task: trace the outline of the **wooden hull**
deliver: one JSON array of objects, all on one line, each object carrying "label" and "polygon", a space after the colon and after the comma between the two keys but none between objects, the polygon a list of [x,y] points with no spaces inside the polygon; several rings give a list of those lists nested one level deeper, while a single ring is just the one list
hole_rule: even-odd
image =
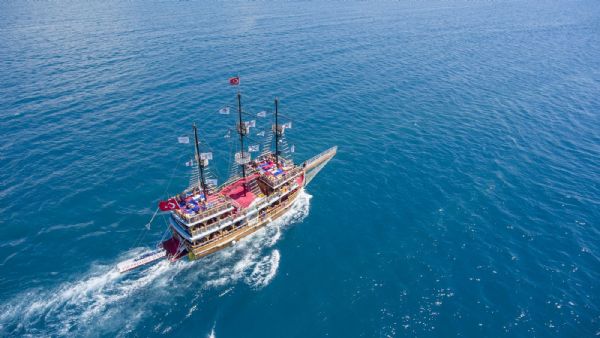
[{"label": "wooden hull", "polygon": [[253,233],[284,215],[288,211],[295,202],[300,192],[304,188],[300,187],[290,195],[288,199],[277,208],[270,212],[262,218],[256,217],[247,221],[249,223],[238,228],[232,230],[228,233],[216,238],[209,243],[205,243],[195,246],[188,242],[185,243],[188,251],[188,259],[195,260],[211,254],[230,246],[234,241],[237,242]]}]

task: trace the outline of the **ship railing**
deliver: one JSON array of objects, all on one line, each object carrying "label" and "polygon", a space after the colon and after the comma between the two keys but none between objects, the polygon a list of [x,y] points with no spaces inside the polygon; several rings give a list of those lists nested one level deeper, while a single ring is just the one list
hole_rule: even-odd
[{"label": "ship railing", "polygon": [[190,230],[191,234],[191,237],[194,237],[202,233],[206,233],[206,235],[209,235],[223,227],[225,223],[232,223],[233,219],[233,216],[229,216],[227,217],[207,226],[202,226],[196,229]]},{"label": "ship railing", "polygon": [[[227,231],[211,239],[201,243],[199,243],[199,245],[204,246],[208,245],[214,242],[218,241],[222,239],[231,233],[231,231]],[[273,216],[279,212],[281,211],[281,209],[285,207],[289,202],[284,202],[278,207],[277,208],[270,211],[260,218],[263,220],[266,218]],[[207,236],[213,233],[215,232],[210,232],[212,233],[207,234]],[[219,228],[217,227],[215,226],[215,228]]]},{"label": "ship railing", "polygon": [[224,198],[219,198],[216,205],[211,207],[207,210],[194,214],[187,214],[181,211],[176,212],[176,214],[180,220],[188,226],[217,216],[221,213],[225,212],[228,209],[233,209],[231,203]]},{"label": "ship railing", "polygon": [[276,188],[280,186],[290,180],[296,177],[301,173],[303,169],[300,167],[296,167],[291,170],[284,173],[283,173],[281,177],[277,177],[265,175],[261,175],[260,179],[267,184],[272,188]]},{"label": "ship railing", "polygon": [[[275,215],[276,214],[281,211],[281,209],[285,208],[290,202],[289,200],[285,200],[287,201],[280,202],[280,205],[268,211],[262,218],[266,217],[270,217]],[[288,192],[281,194],[281,197],[285,196],[288,193],[294,189],[295,188],[293,188],[288,191]]]},{"label": "ship railing", "polygon": [[196,229],[188,229],[189,231],[190,237],[194,237],[205,232],[207,236],[225,227],[226,223],[233,224],[236,220],[240,220],[247,219],[248,214],[257,213],[264,208],[285,196],[289,194],[299,186],[295,184],[288,189],[284,191],[276,193],[267,197],[265,200],[251,208],[245,210],[232,216],[228,216],[214,223],[207,225],[199,227]]},{"label": "ship railing", "polygon": [[[297,188],[298,188],[298,184],[294,183],[289,189],[285,189],[284,191],[278,192],[269,196],[263,201],[259,204],[257,205],[252,209],[260,210],[270,205],[276,201],[289,194]],[[251,210],[247,211],[248,212]]]},{"label": "ship railing", "polygon": [[203,246],[205,246],[214,242],[218,241],[222,239],[231,233],[232,230],[228,230],[230,231],[225,231],[221,234],[213,238],[198,244],[198,245]]},{"label": "ship railing", "polygon": [[[264,208],[288,194],[298,187],[296,183],[289,190],[271,195],[260,204],[233,216],[229,216],[218,221],[218,222],[205,226],[200,227],[197,229],[190,230],[189,235],[190,239],[204,233],[203,237],[208,236],[231,225],[235,227],[235,220],[250,220],[249,214],[258,213],[260,209]],[[264,217],[269,217],[275,214],[282,208],[288,205],[289,201],[285,201],[274,209],[266,213],[266,215],[257,215],[260,219],[264,219]],[[210,243],[210,242],[203,242],[202,245]]]},{"label": "ship railing", "polygon": [[[231,216],[223,220],[217,224],[212,225],[208,227],[197,230],[192,232],[192,237],[193,237],[200,233],[206,232],[208,233],[204,236],[208,236],[221,229],[223,223],[230,222],[234,219]],[[282,203],[282,204],[263,215],[259,215],[260,220],[264,220],[264,219],[275,215],[288,205],[289,201],[287,201]],[[223,238],[231,232],[229,231],[226,232],[207,241],[200,243],[202,245],[206,245]],[[232,222],[231,225],[235,226]]]},{"label": "ship railing", "polygon": [[222,219],[212,224],[208,225],[202,226],[196,229],[190,229],[191,238],[200,234],[205,233],[205,237],[229,225],[234,225],[236,219],[240,219],[240,220],[245,218],[249,212],[254,211],[254,207],[251,210],[245,211]]}]

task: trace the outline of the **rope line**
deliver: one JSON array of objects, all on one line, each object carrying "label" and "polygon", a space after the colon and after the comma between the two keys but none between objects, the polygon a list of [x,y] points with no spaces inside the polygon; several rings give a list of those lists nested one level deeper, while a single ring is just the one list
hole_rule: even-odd
[{"label": "rope line", "polygon": [[[155,218],[159,211],[159,208],[157,207],[149,222],[144,225],[144,228],[137,237],[136,240],[130,248],[130,250],[134,247],[136,247],[142,243],[150,229],[151,229],[151,224]],[[174,167],[171,174],[166,188],[161,196],[165,196],[166,195],[169,188],[175,175],[175,172],[178,166],[174,166]],[[177,164],[183,158],[184,154],[182,154],[177,160]]]}]

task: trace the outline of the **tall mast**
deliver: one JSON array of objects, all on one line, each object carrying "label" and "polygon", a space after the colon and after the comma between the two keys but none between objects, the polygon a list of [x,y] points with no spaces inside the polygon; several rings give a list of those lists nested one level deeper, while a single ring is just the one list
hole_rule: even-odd
[{"label": "tall mast", "polygon": [[277,166],[278,164],[278,158],[279,152],[278,147],[279,139],[278,120],[278,99],[276,96],[275,101],[275,157],[276,161],[275,162]]},{"label": "tall mast", "polygon": [[194,122],[193,127],[195,140],[195,144],[196,160],[198,164],[199,174],[200,172],[199,181],[198,183],[204,193],[205,198],[205,202],[208,198],[208,195],[203,171],[204,167],[203,162],[200,156],[199,147],[199,143],[197,129],[197,128]]},{"label": "tall mast", "polygon": [[[239,122],[238,131],[240,136],[241,152],[241,159],[244,159],[244,143],[243,139],[246,131],[245,127],[243,124],[242,117],[241,96],[240,92],[238,90],[237,96],[238,104],[238,108]],[[245,170],[245,164],[242,163],[241,165],[242,167],[242,171],[243,177],[245,180],[246,175]]]}]

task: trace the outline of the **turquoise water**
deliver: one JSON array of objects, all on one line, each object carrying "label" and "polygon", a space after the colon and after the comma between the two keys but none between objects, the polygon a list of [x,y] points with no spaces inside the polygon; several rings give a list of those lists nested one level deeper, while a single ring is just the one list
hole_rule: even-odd
[{"label": "turquoise water", "polygon": [[[261,2],[135,1],[2,1],[0,9],[0,336],[214,336],[218,337],[559,336],[592,336],[600,333],[600,4],[596,1]],[[120,277],[114,264],[140,253],[161,238],[166,226],[161,215],[147,232],[143,231],[159,199],[186,186],[188,178],[184,164],[192,149],[176,142],[176,137],[191,133],[191,122],[199,124],[202,138],[214,149],[216,167],[224,180],[230,147],[223,134],[234,118],[216,113],[224,104],[235,105],[235,89],[227,86],[227,78],[239,73],[245,106],[249,113],[271,108],[274,96],[281,98],[281,110],[294,124],[287,137],[296,147],[295,159],[301,161],[335,144],[339,155],[315,178],[290,215],[239,245],[194,263],[158,264]]]}]

